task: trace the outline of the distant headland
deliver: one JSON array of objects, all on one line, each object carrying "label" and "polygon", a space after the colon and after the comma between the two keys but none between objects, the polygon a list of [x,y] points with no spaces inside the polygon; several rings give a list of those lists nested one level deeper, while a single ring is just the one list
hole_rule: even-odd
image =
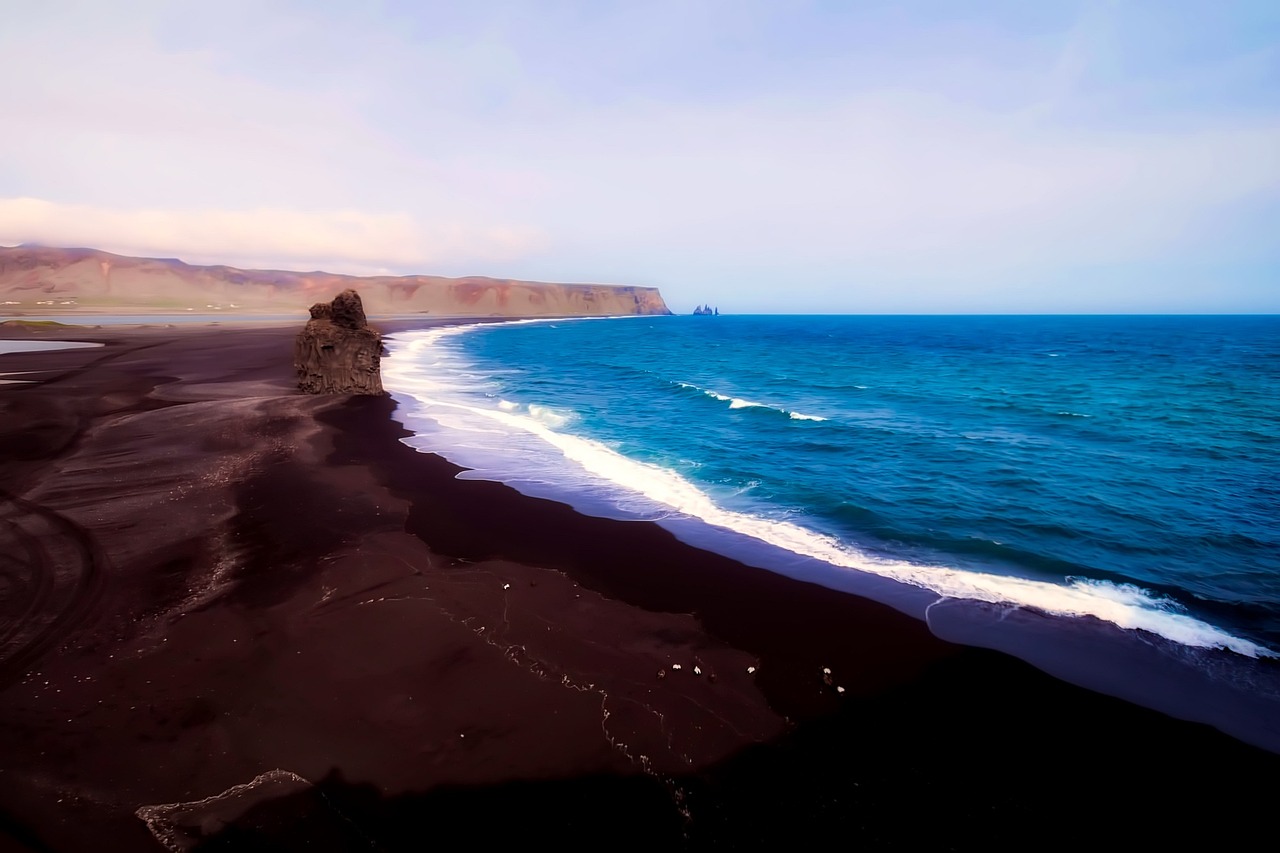
[{"label": "distant headland", "polygon": [[427,314],[444,317],[495,317],[671,315],[657,288],[583,283],[536,282],[472,276],[458,278],[424,275],[396,276],[354,276],[323,272],[242,269],[221,265],[191,265],[177,259],[137,258],[86,248],[23,247],[0,247],[0,314],[14,315],[83,312],[157,311],[230,314],[293,311],[347,289],[358,288],[370,313]]}]

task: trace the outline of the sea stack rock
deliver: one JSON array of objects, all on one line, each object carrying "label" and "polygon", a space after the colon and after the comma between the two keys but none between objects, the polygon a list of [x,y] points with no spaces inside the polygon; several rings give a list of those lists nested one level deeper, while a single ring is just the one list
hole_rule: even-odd
[{"label": "sea stack rock", "polygon": [[368,325],[360,296],[355,290],[348,289],[339,294],[331,303],[317,303],[310,308],[311,318],[295,340],[295,365],[300,391],[313,394],[340,393],[379,395],[384,393],[380,379],[381,334]]}]

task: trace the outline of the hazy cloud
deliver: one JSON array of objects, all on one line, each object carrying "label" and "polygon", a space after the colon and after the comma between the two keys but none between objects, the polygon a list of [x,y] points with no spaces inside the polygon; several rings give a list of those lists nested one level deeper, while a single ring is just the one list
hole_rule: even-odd
[{"label": "hazy cloud", "polygon": [[675,306],[710,299],[743,310],[962,310],[1106,310],[1121,305],[1203,310],[1280,310],[1280,242],[1267,225],[1280,214],[1280,23],[1264,10],[1197,3],[1143,5],[1088,2],[937,4],[780,4],[763,2],[386,4],[330,9],[295,3],[51,3],[16,10],[0,33],[0,79],[6,80],[6,127],[0,149],[0,241],[37,240],[239,263],[630,282],[661,285]]},{"label": "hazy cloud", "polygon": [[235,210],[121,210],[80,205],[59,204],[32,198],[0,199],[0,244],[32,243],[100,248],[123,254],[178,256],[187,261],[294,267],[324,266],[328,271],[360,273],[399,272],[445,265],[494,263],[525,255],[537,250],[542,238],[534,229],[496,225],[468,226],[452,221],[421,223],[404,214],[375,214],[357,211]]}]

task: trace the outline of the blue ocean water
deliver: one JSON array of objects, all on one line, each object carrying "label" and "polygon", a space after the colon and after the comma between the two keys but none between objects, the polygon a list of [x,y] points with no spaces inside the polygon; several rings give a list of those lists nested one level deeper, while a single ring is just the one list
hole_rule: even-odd
[{"label": "blue ocean water", "polygon": [[[605,515],[657,519],[688,536],[693,524],[733,535],[729,541],[762,543],[759,564],[839,587],[829,579],[857,575],[920,590],[925,596],[1101,624],[1171,646],[1263,660],[1280,650],[1280,317],[1090,316],[1048,317],[723,316],[520,322],[405,333],[393,337],[384,371],[419,444],[489,477]],[[826,566],[826,572],[787,569],[787,557]]]}]

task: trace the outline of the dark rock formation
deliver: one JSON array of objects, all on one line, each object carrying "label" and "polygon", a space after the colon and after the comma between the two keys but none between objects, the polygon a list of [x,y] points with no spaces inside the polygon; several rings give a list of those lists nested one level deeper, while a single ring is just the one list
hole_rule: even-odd
[{"label": "dark rock formation", "polygon": [[380,395],[384,393],[380,378],[381,334],[368,325],[360,296],[356,291],[348,289],[339,294],[331,303],[317,303],[310,308],[311,318],[295,340],[295,363],[299,389],[307,394],[346,393]]},{"label": "dark rock formation", "polygon": [[709,316],[713,315],[718,316],[719,314],[718,307],[713,309],[709,304],[697,306],[693,312],[694,315],[701,316],[705,315]]}]

